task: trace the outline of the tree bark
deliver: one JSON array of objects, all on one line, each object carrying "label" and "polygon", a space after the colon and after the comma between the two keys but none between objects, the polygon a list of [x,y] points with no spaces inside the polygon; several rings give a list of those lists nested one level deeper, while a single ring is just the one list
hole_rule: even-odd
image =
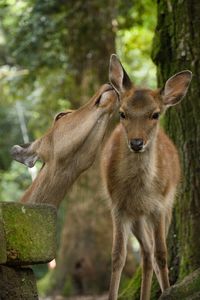
[{"label": "tree bark", "polygon": [[157,66],[158,85],[163,86],[166,80],[172,75],[185,69],[190,69],[193,73],[193,79],[186,98],[178,105],[168,110],[164,120],[164,127],[177,146],[180,156],[182,168],[182,180],[175,207],[173,219],[169,235],[170,267],[171,283],[175,282],[196,269],[200,266],[200,257],[199,253],[200,245],[199,223],[200,217],[200,161],[198,155],[200,148],[200,104],[199,100],[200,94],[200,87],[199,83],[200,73],[200,65],[199,61],[200,53],[200,2],[197,0],[185,0],[181,1],[163,0],[158,0],[158,21],[154,39],[154,43],[152,55],[153,59]]}]

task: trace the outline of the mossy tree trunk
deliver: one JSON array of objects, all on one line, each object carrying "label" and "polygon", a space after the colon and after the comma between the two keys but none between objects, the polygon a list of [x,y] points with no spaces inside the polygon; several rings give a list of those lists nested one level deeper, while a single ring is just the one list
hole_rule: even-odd
[{"label": "mossy tree trunk", "polygon": [[200,63],[199,59],[200,55],[200,2],[197,0],[185,0],[179,1],[167,0],[158,0],[158,21],[154,39],[154,43],[152,55],[153,59],[157,66],[158,84],[161,87],[167,79],[172,75],[187,68],[193,72],[193,79],[187,96],[182,103],[168,111],[165,118],[165,128],[167,132],[176,144],[179,151],[182,167],[182,181],[179,193],[177,197],[172,224],[170,229],[168,241],[171,281],[173,283],[199,267],[200,267],[200,257],[199,253],[200,245],[200,164],[199,156],[200,144],[200,83]]}]

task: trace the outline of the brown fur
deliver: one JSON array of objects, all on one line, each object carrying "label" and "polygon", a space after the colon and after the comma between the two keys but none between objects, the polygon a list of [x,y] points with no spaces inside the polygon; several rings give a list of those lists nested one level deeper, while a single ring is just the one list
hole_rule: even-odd
[{"label": "brown fur", "polygon": [[[122,270],[124,265],[126,254],[126,248],[129,232],[131,231],[139,241],[141,249],[143,274],[142,277],[141,300],[146,300],[150,299],[150,293],[153,270],[154,269],[162,291],[169,287],[167,260],[166,236],[171,218],[171,213],[175,195],[176,189],[180,179],[180,168],[178,154],[174,145],[164,132],[159,126],[159,122],[157,118],[151,117],[156,113],[162,113],[166,110],[167,106],[176,104],[186,93],[191,77],[191,71],[186,71],[180,72],[169,79],[166,84],[163,92],[159,89],[153,91],[149,89],[139,89],[134,87],[118,59],[114,54],[111,58],[110,73],[110,81],[119,93],[121,102],[120,105],[121,123],[117,126],[106,145],[102,154],[102,176],[110,201],[110,205],[113,222],[112,276],[110,285],[109,300],[113,300],[117,299],[118,289]],[[134,149],[130,142],[135,139],[142,139],[143,145],[139,151]]]},{"label": "brown fur", "polygon": [[[144,153],[133,153],[129,150],[123,128],[121,124],[119,124],[114,131],[105,148],[102,157],[103,176],[105,180],[109,194],[112,198],[112,206],[116,204],[117,207],[131,217],[138,217],[144,214],[157,214],[158,206],[162,210],[167,208],[170,204],[165,202],[166,197],[170,189],[179,182],[180,174],[180,169],[178,156],[176,148],[160,127],[158,130],[157,137],[158,142],[150,149]],[[150,194],[155,194],[155,199],[144,201],[144,191],[148,199]],[[156,199],[159,192],[160,196],[159,201]],[[137,199],[131,196],[137,194]]]},{"label": "brown fur", "polygon": [[91,166],[95,159],[96,155],[106,131],[109,120],[118,104],[118,98],[116,93],[109,84],[104,84],[86,105],[76,110],[64,112],[57,115],[53,125],[43,137],[29,145],[23,146],[14,146],[12,150],[12,154],[15,159],[29,166],[33,166],[37,158],[40,158],[44,163],[42,168],[34,181],[24,194],[21,200],[22,202],[37,203],[47,203],[52,204],[58,207],[68,190],[80,174]]}]

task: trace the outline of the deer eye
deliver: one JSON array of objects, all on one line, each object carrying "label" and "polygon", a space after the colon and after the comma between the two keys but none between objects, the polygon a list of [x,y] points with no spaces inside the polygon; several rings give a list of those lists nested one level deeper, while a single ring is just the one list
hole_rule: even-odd
[{"label": "deer eye", "polygon": [[158,120],[160,115],[160,112],[154,112],[151,117],[151,119]]},{"label": "deer eye", "polygon": [[68,111],[64,112],[61,112],[56,115],[54,119],[54,121],[56,121],[63,117],[64,116],[72,112],[73,111]]},{"label": "deer eye", "polygon": [[119,111],[119,115],[121,119],[125,119],[126,117],[124,112],[123,111]]}]

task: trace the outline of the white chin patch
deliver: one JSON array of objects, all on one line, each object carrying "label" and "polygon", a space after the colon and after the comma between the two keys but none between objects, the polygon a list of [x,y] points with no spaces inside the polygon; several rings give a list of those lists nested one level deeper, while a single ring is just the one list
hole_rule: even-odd
[{"label": "white chin patch", "polygon": [[133,150],[130,145],[128,141],[128,147],[131,152],[136,153],[142,153],[146,150],[148,143],[145,144],[141,150],[137,151]]}]

